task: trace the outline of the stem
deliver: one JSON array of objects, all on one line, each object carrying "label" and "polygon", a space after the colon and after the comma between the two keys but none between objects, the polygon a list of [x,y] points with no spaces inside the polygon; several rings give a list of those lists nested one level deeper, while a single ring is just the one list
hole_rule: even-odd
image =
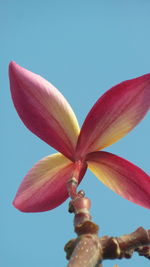
[{"label": "stem", "polygon": [[80,171],[82,167],[82,162],[78,161],[76,164],[76,168],[74,172],[73,177],[69,180],[67,184],[68,192],[71,198],[69,205],[69,212],[74,213],[74,229],[77,234],[77,238],[70,241],[66,244],[65,249],[67,256],[66,256],[69,261],[67,267],[102,267],[102,261],[105,259],[113,259],[130,258],[135,250],[137,252],[142,256],[144,256],[150,260],[150,230],[146,230],[141,227],[134,232],[130,234],[119,237],[111,237],[105,236],[101,238],[98,237],[98,232],[99,228],[96,224],[91,221],[90,210],[91,203],[89,199],[85,197],[85,194],[83,190],[77,191],[78,182]]},{"label": "stem", "polygon": [[85,197],[85,194],[83,190],[80,190],[77,194],[77,189],[79,176],[82,166],[83,168],[83,163],[80,161],[75,162],[76,166],[73,176],[68,182],[67,184],[68,192],[72,200],[71,201],[69,204],[69,212],[73,212],[75,213],[74,224],[75,228],[77,227],[86,221],[90,221],[91,219],[90,213],[89,211],[91,204],[89,199]]},{"label": "stem", "polygon": [[[77,193],[77,189],[80,170],[82,168],[82,164],[79,160],[76,164],[76,168],[74,172],[73,177],[68,181],[67,186],[69,194],[72,199],[69,204],[69,212],[73,212],[75,214],[74,219],[74,225],[75,231],[78,236],[74,244],[73,244],[71,240],[65,247],[67,254],[67,258],[70,259],[67,267],[103,267],[100,263],[100,251],[102,251],[99,241],[98,234],[98,226],[91,222],[91,218],[89,210],[90,210],[91,203],[89,199],[85,197],[84,191],[82,190]],[[71,246],[71,251],[70,249]]]}]

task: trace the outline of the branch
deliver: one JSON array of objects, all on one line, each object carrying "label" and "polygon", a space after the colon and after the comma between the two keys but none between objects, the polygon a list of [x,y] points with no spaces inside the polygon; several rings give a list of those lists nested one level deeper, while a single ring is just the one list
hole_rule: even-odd
[{"label": "branch", "polygon": [[[146,230],[141,227],[134,232],[130,234],[117,237],[110,237],[106,236],[99,238],[94,239],[95,235],[91,234],[83,234],[76,239],[69,241],[65,247],[65,250],[67,254],[67,259],[71,259],[69,264],[68,267],[74,267],[78,266],[93,267],[96,261],[101,263],[105,259],[114,259],[131,258],[133,252],[138,252],[140,256],[143,256],[150,259],[150,246],[150,230]],[[82,260],[87,259],[86,265],[81,264],[77,265],[77,260],[73,266],[72,264],[75,259],[75,257],[79,259],[82,257]],[[91,222],[87,222],[82,225],[84,229],[89,227]]]},{"label": "branch", "polygon": [[100,238],[100,242],[102,246],[103,254],[103,259],[112,259],[131,258],[132,255],[135,251],[139,253],[139,255],[145,256],[146,258],[150,259],[150,246],[147,245],[150,245],[150,230],[145,230],[145,229],[141,227],[137,229],[137,230],[130,234],[121,236],[119,237],[104,237]]},{"label": "branch", "polygon": [[[130,234],[117,237],[110,237],[106,236],[99,238],[98,235],[99,227],[93,222],[89,211],[91,204],[89,199],[85,197],[84,191],[82,190],[77,193],[78,177],[76,170],[75,177],[71,178],[68,182],[68,191],[71,198],[72,199],[69,204],[69,212],[75,214],[74,219],[74,229],[77,235],[77,238],[71,240],[65,245],[66,257],[69,261],[67,267],[102,267],[102,261],[106,259],[114,259],[131,258],[133,252],[138,252],[139,255],[150,259],[150,230],[146,230],[141,227],[134,232]],[[81,167],[80,162],[77,165],[77,170]]]}]

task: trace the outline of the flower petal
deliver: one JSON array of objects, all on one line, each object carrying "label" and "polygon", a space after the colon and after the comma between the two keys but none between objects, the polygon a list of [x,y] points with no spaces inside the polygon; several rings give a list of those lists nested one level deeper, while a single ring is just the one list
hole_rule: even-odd
[{"label": "flower petal", "polygon": [[113,87],[102,96],[95,104],[91,110],[86,118],[81,130],[77,146],[77,158],[84,157],[87,153],[102,149],[114,143],[124,136],[136,126],[144,116],[150,107],[150,74],[147,74],[140,77],[130,80],[121,83]]},{"label": "flower petal", "polygon": [[[58,206],[68,198],[67,186],[67,182],[72,176],[75,168],[75,164],[61,154],[57,153],[44,158],[34,165],[32,169],[28,172],[20,186],[13,203],[16,208],[22,211],[27,212],[37,212],[46,211],[54,208]],[[83,167],[80,174],[79,181],[80,182],[84,174],[86,169]]]},{"label": "flower petal", "polygon": [[142,170],[138,167],[126,160],[113,154],[106,152],[92,152],[87,157],[88,165],[91,171],[107,186],[115,192],[121,196],[129,200],[130,201],[150,209],[150,177]]},{"label": "flower petal", "polygon": [[10,84],[12,96],[14,103],[16,109],[20,117],[26,126],[35,134],[47,143],[62,153],[69,158],[72,159],[74,158],[74,152],[79,132],[79,128],[77,120],[73,111],[68,103],[61,93],[51,84],[43,78],[38,75],[31,72],[25,69],[18,65],[14,62],[11,62],[9,68]]}]

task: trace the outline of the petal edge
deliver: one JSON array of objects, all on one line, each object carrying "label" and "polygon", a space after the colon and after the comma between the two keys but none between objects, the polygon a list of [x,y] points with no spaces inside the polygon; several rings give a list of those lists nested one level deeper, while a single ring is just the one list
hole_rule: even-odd
[{"label": "petal edge", "polygon": [[113,87],[109,90],[101,97],[98,100],[88,114],[84,122],[78,139],[77,148],[77,158],[83,157],[87,154],[94,151],[101,150],[106,147],[111,145],[116,142],[123,137],[135,127],[143,118],[150,107],[150,74],[146,74],[142,76],[134,79],[125,81]]},{"label": "petal edge", "polygon": [[74,158],[74,153],[76,145],[79,132],[79,126],[76,118],[74,113],[72,109],[66,100],[60,92],[51,84],[39,75],[33,73],[18,65],[14,62],[11,62],[9,66],[10,87],[14,105],[21,119],[29,130],[31,131],[44,141],[69,158],[73,160]]},{"label": "petal edge", "polygon": [[104,152],[100,151],[101,152],[96,152],[90,153],[87,157],[88,166],[91,171],[96,175],[99,180],[116,193],[128,200],[144,207],[150,209],[150,178],[148,174],[147,174],[141,169],[135,165],[124,159],[113,154],[108,152]]},{"label": "petal edge", "polygon": [[[31,170],[27,174],[21,184],[14,200],[13,205],[21,211],[26,212],[40,212],[49,210],[54,208],[58,206],[65,201],[68,197],[67,187],[67,183],[68,179],[70,179],[73,174],[75,168],[75,164],[60,153],[57,153],[44,158],[35,164]],[[84,168],[80,172],[79,183],[82,179],[86,169]]]}]

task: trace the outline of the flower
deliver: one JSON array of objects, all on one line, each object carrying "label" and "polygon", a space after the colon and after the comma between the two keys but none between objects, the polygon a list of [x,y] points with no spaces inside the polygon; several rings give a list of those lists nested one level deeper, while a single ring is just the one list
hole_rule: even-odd
[{"label": "flower", "polygon": [[114,143],[131,131],[142,119],[150,107],[150,73],[137,78],[125,81],[113,87],[100,97],[88,114],[82,126],[80,132],[78,122],[72,109],[61,93],[51,84],[42,77],[27,70],[18,65],[12,61],[9,66],[10,87],[13,101],[16,109],[20,117],[28,129],[51,146],[60,152],[44,158],[34,165],[32,169],[28,172],[20,186],[13,203],[16,208],[25,212],[37,212],[49,210],[58,206],[68,198],[67,181],[74,175],[80,183],[86,171],[87,167],[108,187],[118,194],[127,199],[146,208],[150,208],[150,177],[141,169],[128,161],[109,152],[99,151]]}]

